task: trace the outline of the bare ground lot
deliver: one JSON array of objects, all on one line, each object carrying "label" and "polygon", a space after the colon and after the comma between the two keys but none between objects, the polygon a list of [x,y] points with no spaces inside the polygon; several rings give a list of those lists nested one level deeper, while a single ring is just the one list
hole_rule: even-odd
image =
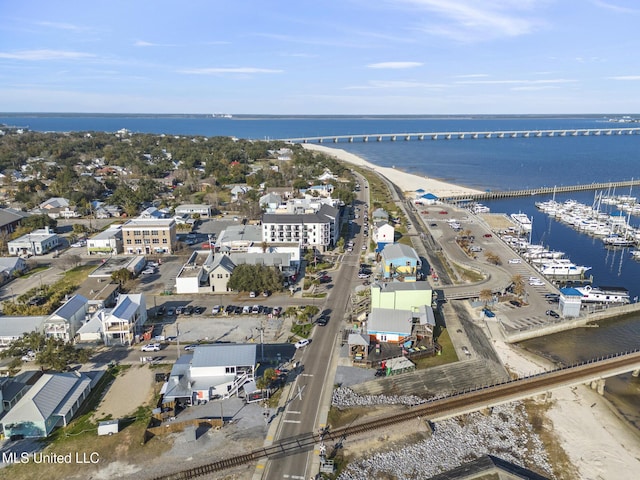
[{"label": "bare ground lot", "polygon": [[133,413],[139,406],[148,402],[152,392],[153,372],[148,366],[144,365],[138,366],[134,365],[122,374],[117,376],[115,380],[106,393],[96,410],[93,418],[98,419],[110,416],[113,419],[121,418]]}]

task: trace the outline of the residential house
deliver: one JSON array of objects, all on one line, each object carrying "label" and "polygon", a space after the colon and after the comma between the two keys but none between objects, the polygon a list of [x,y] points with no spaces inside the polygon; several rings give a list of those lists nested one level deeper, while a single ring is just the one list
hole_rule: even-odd
[{"label": "residential house", "polygon": [[44,322],[47,317],[45,316],[0,316],[0,348],[6,347],[25,334],[33,332],[42,332]]},{"label": "residential house", "polygon": [[381,221],[374,224],[373,240],[376,242],[378,251],[381,251],[386,245],[394,243],[395,229],[392,225],[384,221]]},{"label": "residential house", "polygon": [[163,402],[179,401],[188,404],[193,404],[217,398],[227,398],[236,394],[243,385],[254,380],[257,344],[204,344],[196,347],[192,355],[182,355],[175,363],[170,374],[163,397]]},{"label": "residential house", "polygon": [[157,208],[154,206],[150,206],[141,212],[138,218],[141,219],[162,219],[167,218],[167,212]]},{"label": "residential house", "polygon": [[199,215],[200,217],[207,218],[211,217],[211,206],[203,204],[184,204],[176,207],[175,210],[175,214],[181,216],[185,215],[192,216],[195,214]]},{"label": "residential house", "polygon": [[259,206],[263,209],[268,213],[274,213],[277,208],[282,204],[283,200],[281,196],[275,193],[268,193],[259,198]]},{"label": "residential house", "polygon": [[45,438],[57,427],[67,425],[83,404],[91,389],[91,380],[87,375],[77,372],[44,374],[38,380],[6,415],[1,421],[5,437],[20,436],[30,438]]},{"label": "residential house", "polygon": [[70,206],[69,200],[65,198],[61,197],[51,197],[39,205],[39,208],[45,210],[65,208]]},{"label": "residential house", "polygon": [[48,337],[54,337],[63,340],[67,342],[73,339],[77,331],[87,319],[88,301],[83,295],[75,294],[46,319],[43,326],[44,334]]},{"label": "residential house", "polygon": [[241,184],[243,185],[231,185],[227,187],[230,188],[231,197],[231,201],[238,201],[241,196],[245,195],[248,191],[252,190],[252,187],[249,186],[245,184]]},{"label": "residential house", "polygon": [[416,341],[430,350],[433,346],[433,330],[435,326],[435,318],[431,307],[423,305],[415,309],[410,310],[400,309],[373,308],[366,323],[366,330],[373,343],[390,343],[403,344],[408,347]]},{"label": "residential house", "polygon": [[26,261],[20,257],[0,257],[0,283],[12,279],[15,275],[26,272],[28,268]]},{"label": "residential house", "polygon": [[20,224],[21,224],[22,220],[31,214],[10,208],[0,208],[0,232],[7,234],[13,233]]},{"label": "residential house", "polygon": [[95,235],[87,240],[87,253],[90,255],[115,255],[123,252],[123,244],[122,225],[111,225],[109,228]]},{"label": "residential house", "polygon": [[88,300],[87,313],[91,314],[99,310],[106,308],[111,308],[115,306],[120,289],[120,284],[112,281],[110,277],[102,276],[90,276],[83,281],[76,291],[76,292],[84,297]]},{"label": "residential house", "polygon": [[227,284],[236,265],[230,258],[229,255],[217,254],[213,258],[211,263],[208,269],[208,273],[211,291],[218,293],[227,292]]},{"label": "residential house", "polygon": [[48,226],[44,228],[35,230],[14,240],[8,242],[8,249],[10,255],[24,256],[41,255],[45,254],[58,247],[61,243],[60,237],[52,231]]},{"label": "residential house", "polygon": [[174,219],[150,219],[136,218],[128,221],[121,226],[123,239],[124,253],[130,255],[147,255],[155,253],[161,253],[170,254],[174,252],[177,243],[176,224]]},{"label": "residential house", "polygon": [[43,374],[39,371],[32,371],[24,371],[13,377],[0,377],[0,418],[6,412],[13,408],[32,386]]},{"label": "residential house", "polygon": [[102,320],[105,344],[108,345],[118,344],[125,345],[130,345],[134,343],[141,332],[143,326],[147,319],[147,313],[145,297],[143,294],[121,294],[115,307],[110,312],[106,311],[102,314]]},{"label": "residential house", "polygon": [[372,221],[374,224],[378,222],[388,222],[389,220],[389,215],[384,209],[380,208],[378,208],[372,212]]},{"label": "residential house", "polygon": [[411,247],[403,244],[391,244],[385,246],[381,253],[382,274],[384,279],[395,279],[407,282],[416,282],[418,271],[421,267],[421,261],[415,250]]}]

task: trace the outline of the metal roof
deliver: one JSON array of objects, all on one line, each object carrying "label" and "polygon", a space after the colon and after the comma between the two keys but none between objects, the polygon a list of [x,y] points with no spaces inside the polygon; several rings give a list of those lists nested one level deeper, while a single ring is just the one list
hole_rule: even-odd
[{"label": "metal roof", "polygon": [[56,310],[53,314],[68,321],[72,319],[77,313],[80,310],[88,305],[88,299],[83,296],[79,294],[75,294],[77,295],[72,296],[69,300]]},{"label": "metal roof", "polygon": [[412,330],[413,312],[406,310],[402,310],[378,308],[373,308],[368,318],[367,325],[367,331],[370,333],[388,333],[402,335],[410,335]]},{"label": "metal roof", "polygon": [[191,365],[195,367],[230,366],[255,366],[256,362],[256,354],[257,344],[204,344],[195,348]]}]

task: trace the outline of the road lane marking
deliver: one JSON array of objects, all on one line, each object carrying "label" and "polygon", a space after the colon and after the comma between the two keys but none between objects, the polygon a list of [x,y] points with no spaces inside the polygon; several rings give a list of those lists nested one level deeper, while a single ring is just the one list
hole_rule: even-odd
[{"label": "road lane marking", "polygon": [[284,412],[286,413],[297,414],[301,414],[301,412],[299,411],[288,410]]},{"label": "road lane marking", "polygon": [[282,421],[285,423],[292,423],[299,424],[302,422],[298,420],[288,420],[286,419]]}]

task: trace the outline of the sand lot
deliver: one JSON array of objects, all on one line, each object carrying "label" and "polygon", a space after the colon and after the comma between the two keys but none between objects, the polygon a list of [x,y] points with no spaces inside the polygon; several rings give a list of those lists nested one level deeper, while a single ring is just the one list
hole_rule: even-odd
[{"label": "sand lot", "polygon": [[151,396],[154,377],[154,372],[146,365],[139,366],[133,365],[117,377],[106,393],[96,410],[95,418],[102,418],[110,415],[114,419],[121,418],[131,414],[141,405],[145,404]]}]

